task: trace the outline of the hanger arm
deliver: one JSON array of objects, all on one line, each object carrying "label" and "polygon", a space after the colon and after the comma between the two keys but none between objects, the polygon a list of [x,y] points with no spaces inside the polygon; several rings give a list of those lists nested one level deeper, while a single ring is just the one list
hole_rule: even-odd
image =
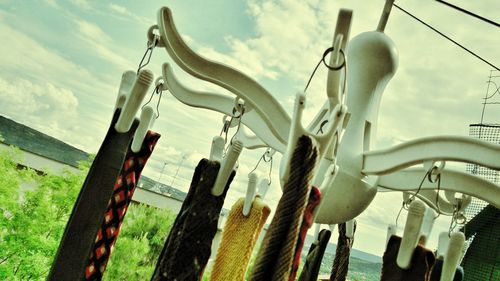
[{"label": "hanger arm", "polygon": [[421,163],[429,160],[438,161],[457,161],[481,165],[496,170],[500,170],[500,145],[495,144],[465,136],[435,136],[417,139],[400,144],[387,149],[365,152],[363,155],[363,168],[362,173],[369,175],[381,175],[389,173]]},{"label": "hanger arm", "polygon": [[[181,84],[174,74],[172,68],[168,63],[163,63],[163,76],[166,87],[175,98],[187,105],[194,107],[207,109],[231,116],[235,105],[235,99],[225,95],[214,93],[204,92],[192,90]],[[266,123],[256,111],[251,106],[247,105],[245,100],[245,112],[241,119],[242,123],[252,130],[262,141],[254,140],[250,136],[248,141],[242,141],[246,148],[251,149],[263,147],[271,147],[276,150],[282,152],[285,150],[286,143],[276,137]]]},{"label": "hanger arm", "polygon": [[[169,8],[164,7],[159,10],[158,19],[158,25],[161,39],[164,44],[167,51],[177,64],[188,73],[200,79],[214,83],[226,89],[241,98],[258,113],[270,129],[276,138],[284,142],[288,138],[289,130],[290,118],[279,102],[264,88],[254,80],[246,75],[230,67],[206,59],[200,56],[190,49],[182,39],[177,30],[173,21],[172,14]],[[274,110],[267,110],[272,107]]]},{"label": "hanger arm", "polygon": [[[419,192],[413,191],[408,192],[408,197],[410,193],[416,195],[416,197],[423,201],[427,206],[431,208],[437,212],[442,214],[451,216],[453,214],[455,205],[442,197],[442,196],[437,194],[437,190],[420,190]],[[467,200],[466,198],[467,206],[470,201],[471,197],[467,195]]]},{"label": "hanger arm", "polygon": [[[441,173],[441,190],[447,190],[470,195],[488,202],[497,208],[500,208],[500,186],[479,177],[463,172],[445,169]],[[422,168],[410,168],[390,174],[380,176],[379,178],[378,187],[394,190],[407,191],[413,191],[417,190],[423,176],[427,172]],[[436,184],[424,180],[421,190],[437,189]]]},{"label": "hanger arm", "polygon": [[[342,34],[342,39],[340,43],[340,48],[344,53],[344,58],[338,58],[341,56],[334,56],[334,52],[340,50],[335,50],[330,57],[329,65],[337,65],[340,63],[336,60],[338,59],[342,60],[347,58],[347,53],[346,46],[349,39],[350,27],[351,26],[352,10],[340,9],[338,14],[334,38],[335,39],[338,34]],[[327,95],[329,99],[330,107],[332,109],[341,102],[341,99],[339,90],[339,86],[341,79],[341,71],[329,71],[327,78]]]}]

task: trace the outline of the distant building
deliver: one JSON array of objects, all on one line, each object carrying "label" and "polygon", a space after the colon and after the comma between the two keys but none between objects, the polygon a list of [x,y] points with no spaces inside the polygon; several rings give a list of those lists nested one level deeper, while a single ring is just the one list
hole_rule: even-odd
[{"label": "distant building", "polygon": [[[0,150],[7,149],[11,146],[17,147],[21,150],[22,155],[19,166],[32,168],[40,173],[44,173],[48,171],[59,173],[66,169],[72,171],[78,171],[78,162],[90,160],[90,154],[52,137],[0,115]],[[145,176],[141,176],[132,200],[134,201],[161,208],[168,208],[177,214],[187,194],[173,187],[159,183]]]}]

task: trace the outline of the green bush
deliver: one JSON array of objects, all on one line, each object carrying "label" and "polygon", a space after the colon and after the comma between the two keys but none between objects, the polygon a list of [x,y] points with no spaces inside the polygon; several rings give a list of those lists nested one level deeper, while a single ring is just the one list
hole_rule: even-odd
[{"label": "green bush", "polygon": [[[75,173],[66,171],[58,175],[50,173],[42,175],[32,170],[18,167],[20,152],[15,149],[0,151],[0,280],[44,280],[47,275],[54,257],[72,208],[85,177],[88,171],[89,163],[82,163],[79,172]],[[105,274],[105,280],[146,280],[150,278],[166,237],[175,218],[175,214],[167,210],[162,210],[144,205],[132,204],[129,208],[123,224],[121,232]]]}]

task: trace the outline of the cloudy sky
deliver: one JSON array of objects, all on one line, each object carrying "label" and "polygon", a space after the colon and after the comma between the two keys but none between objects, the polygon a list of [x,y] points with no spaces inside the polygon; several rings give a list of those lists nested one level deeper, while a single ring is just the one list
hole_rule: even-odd
[{"label": "cloudy sky", "polygon": [[[207,1],[178,0],[172,1],[111,1],[61,0],[27,1],[0,0],[0,113],[91,153],[97,152],[109,124],[121,75],[126,70],[135,70],[145,50],[147,29],[156,22],[156,11],[164,5],[171,8],[178,30],[190,46],[203,56],[237,68],[251,76],[269,90],[290,114],[295,93],[304,87],[313,68],[323,52],[331,44],[338,8],[349,8],[354,11],[350,37],[376,28],[384,1],[283,0],[277,1],[252,0],[248,1],[225,0]],[[490,67],[452,44],[394,8],[385,31],[399,48],[399,69],[385,91],[380,110],[377,148],[385,147],[418,137],[442,134],[468,135],[468,124],[479,122]],[[161,133],[162,137],[144,174],[157,180],[166,162],[161,181],[187,191],[194,167],[201,158],[208,156],[212,137],[220,133],[222,115],[205,110],[189,108],[165,92],[160,107],[160,116],[153,129]],[[397,3],[471,49],[496,65],[500,65],[500,29],[464,15],[431,0],[405,0]],[[387,223],[394,222],[401,203],[401,194],[380,194],[367,211],[359,217],[355,248],[379,255],[383,252]],[[248,174],[264,150],[244,151],[240,159],[239,171],[226,200],[225,208],[229,208],[236,199],[244,194]],[[320,67],[309,89],[306,121],[312,117],[325,99],[326,70]],[[453,0],[455,4],[493,20],[500,19],[499,1],[491,0],[475,1]],[[228,93],[217,87],[195,79],[175,67],[175,73],[183,83],[194,89]],[[164,49],[156,48],[148,68],[157,75],[161,75],[161,63],[172,62]],[[274,163],[273,183],[266,200],[274,207],[280,196],[277,173],[280,156],[276,155]],[[492,107],[487,110],[485,122],[498,122],[499,110]],[[447,228],[449,219],[443,219],[435,226],[434,235]],[[263,162],[257,170],[263,178],[268,173],[269,166]]]}]

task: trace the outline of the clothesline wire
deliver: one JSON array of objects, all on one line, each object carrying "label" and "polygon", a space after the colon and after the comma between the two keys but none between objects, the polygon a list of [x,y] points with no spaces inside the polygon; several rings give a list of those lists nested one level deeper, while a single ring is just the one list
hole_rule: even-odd
[{"label": "clothesline wire", "polygon": [[497,27],[500,27],[500,24],[492,20],[486,18],[462,8],[447,2],[440,0],[435,0],[435,1],[440,3],[457,10],[471,16],[490,24],[491,24]]},{"label": "clothesline wire", "polygon": [[472,51],[456,41],[443,33],[415,16],[407,11],[396,4],[392,4],[404,13],[416,20],[440,35],[453,43],[469,53],[482,61],[495,69],[500,71],[500,68],[494,65],[488,61]]}]

